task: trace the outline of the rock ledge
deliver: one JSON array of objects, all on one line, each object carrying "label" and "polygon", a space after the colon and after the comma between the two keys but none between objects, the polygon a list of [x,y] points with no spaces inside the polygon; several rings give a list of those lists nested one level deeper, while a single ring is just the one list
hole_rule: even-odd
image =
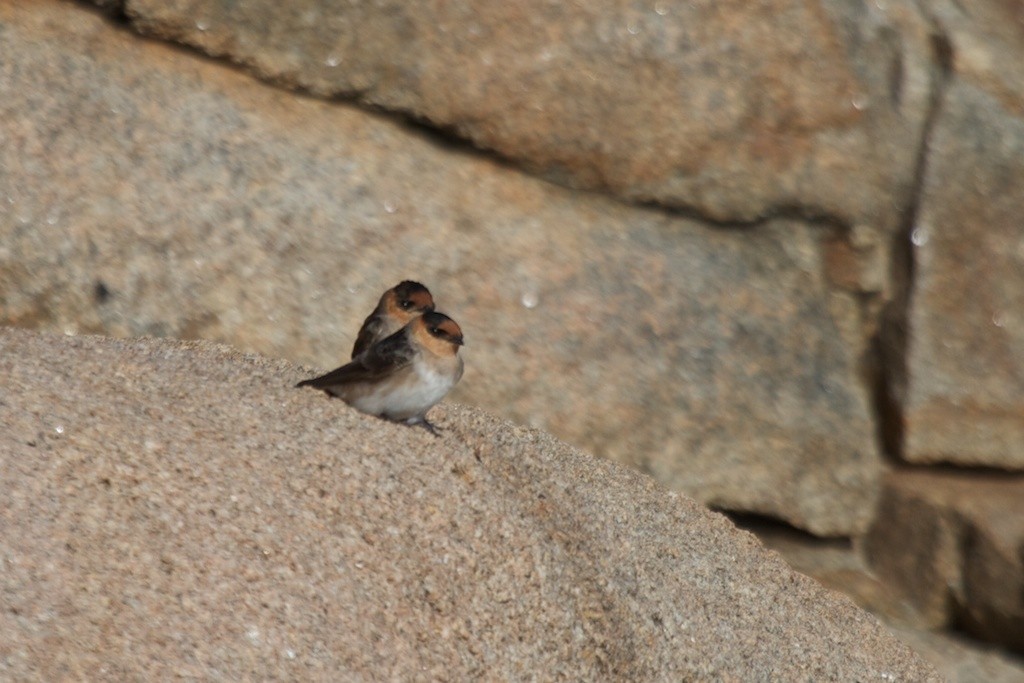
[{"label": "rock ledge", "polygon": [[51,336],[4,328],[0,333],[0,542],[0,677],[8,678],[288,678],[516,679],[542,673],[552,679],[928,680],[936,677],[927,665],[851,601],[788,569],[782,560],[726,519],[626,468],[587,456],[536,430],[520,428],[470,408],[445,403],[431,414],[445,430],[443,438],[362,415],[318,392],[292,389],[305,370],[209,343]]}]

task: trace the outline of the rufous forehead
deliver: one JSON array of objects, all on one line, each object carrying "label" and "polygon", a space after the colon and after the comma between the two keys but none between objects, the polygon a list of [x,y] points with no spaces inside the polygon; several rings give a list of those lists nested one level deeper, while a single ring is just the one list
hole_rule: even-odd
[{"label": "rufous forehead", "polygon": [[430,293],[424,290],[416,290],[408,297],[415,305],[418,308],[427,308],[432,307],[434,302]]},{"label": "rufous forehead", "polygon": [[448,335],[455,337],[462,337],[462,331],[458,324],[454,321],[449,319],[440,323],[437,327]]}]

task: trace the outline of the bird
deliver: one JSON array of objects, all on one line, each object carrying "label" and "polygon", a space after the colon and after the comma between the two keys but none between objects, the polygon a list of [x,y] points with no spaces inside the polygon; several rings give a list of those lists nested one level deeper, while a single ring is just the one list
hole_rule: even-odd
[{"label": "bird", "polygon": [[321,389],[365,413],[409,425],[420,425],[438,437],[438,429],[426,419],[426,413],[456,385],[463,375],[464,363],[458,352],[464,343],[462,330],[454,320],[440,312],[429,311],[413,319],[398,331],[366,349],[350,362],[322,376],[300,382],[295,386]]},{"label": "bird", "polygon": [[376,307],[362,324],[352,350],[351,358],[354,358],[373,345],[400,330],[415,317],[434,310],[435,306],[431,293],[425,286],[417,282],[405,280],[383,293]]}]

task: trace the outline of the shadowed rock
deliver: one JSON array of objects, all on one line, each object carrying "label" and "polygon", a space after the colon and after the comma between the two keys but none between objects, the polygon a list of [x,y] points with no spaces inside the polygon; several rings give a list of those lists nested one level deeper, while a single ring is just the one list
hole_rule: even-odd
[{"label": "shadowed rock", "polygon": [[995,474],[967,474],[948,471],[911,470],[894,472],[887,477],[877,519],[864,542],[869,563],[880,577],[898,590],[919,611],[923,626],[934,628],[955,624],[979,637],[1024,653],[1024,475],[1002,476]]}]

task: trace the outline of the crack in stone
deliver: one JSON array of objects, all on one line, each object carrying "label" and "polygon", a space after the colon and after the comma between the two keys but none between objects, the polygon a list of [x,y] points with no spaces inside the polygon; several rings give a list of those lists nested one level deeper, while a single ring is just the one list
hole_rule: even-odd
[{"label": "crack in stone", "polygon": [[908,204],[904,207],[892,249],[891,271],[893,292],[889,302],[883,308],[879,322],[879,329],[871,343],[872,389],[879,443],[883,454],[893,462],[902,461],[904,442],[904,418],[902,407],[907,387],[907,363],[911,302],[916,272],[916,262],[912,237],[923,198],[925,179],[928,168],[930,142],[941,110],[953,68],[953,46],[944,29],[924,8],[919,6],[919,11],[932,24],[931,47],[934,67],[930,79],[930,93],[916,159],[913,186]]},{"label": "crack in stone", "polygon": [[386,119],[412,134],[445,150],[485,159],[502,167],[516,170],[560,188],[610,199],[625,206],[653,211],[668,217],[689,219],[713,228],[742,231],[755,229],[775,220],[794,220],[817,226],[835,229],[846,235],[852,228],[850,222],[819,207],[803,204],[791,204],[770,206],[755,216],[748,218],[723,218],[715,216],[698,206],[682,203],[667,203],[663,200],[624,197],[598,188],[582,188],[546,177],[542,171],[532,171],[527,163],[503,154],[497,150],[480,145],[470,137],[461,133],[459,124],[441,124],[411,110],[387,108],[362,99],[373,87],[333,92],[319,92],[282,75],[262,73],[256,65],[237,61],[226,54],[212,54],[190,43],[155,36],[141,31],[127,11],[125,0],[101,0],[97,3],[86,0],[71,0],[75,4],[102,15],[113,24],[145,40],[152,40],[183,51],[192,56],[211,61],[239,71],[263,83],[299,96],[356,106],[365,112]]},{"label": "crack in stone", "polygon": [[94,0],[91,2],[88,0],[72,0],[73,3],[84,9],[100,13],[109,20],[117,24],[122,25],[129,26],[131,22],[127,14],[125,5],[127,0]]}]

